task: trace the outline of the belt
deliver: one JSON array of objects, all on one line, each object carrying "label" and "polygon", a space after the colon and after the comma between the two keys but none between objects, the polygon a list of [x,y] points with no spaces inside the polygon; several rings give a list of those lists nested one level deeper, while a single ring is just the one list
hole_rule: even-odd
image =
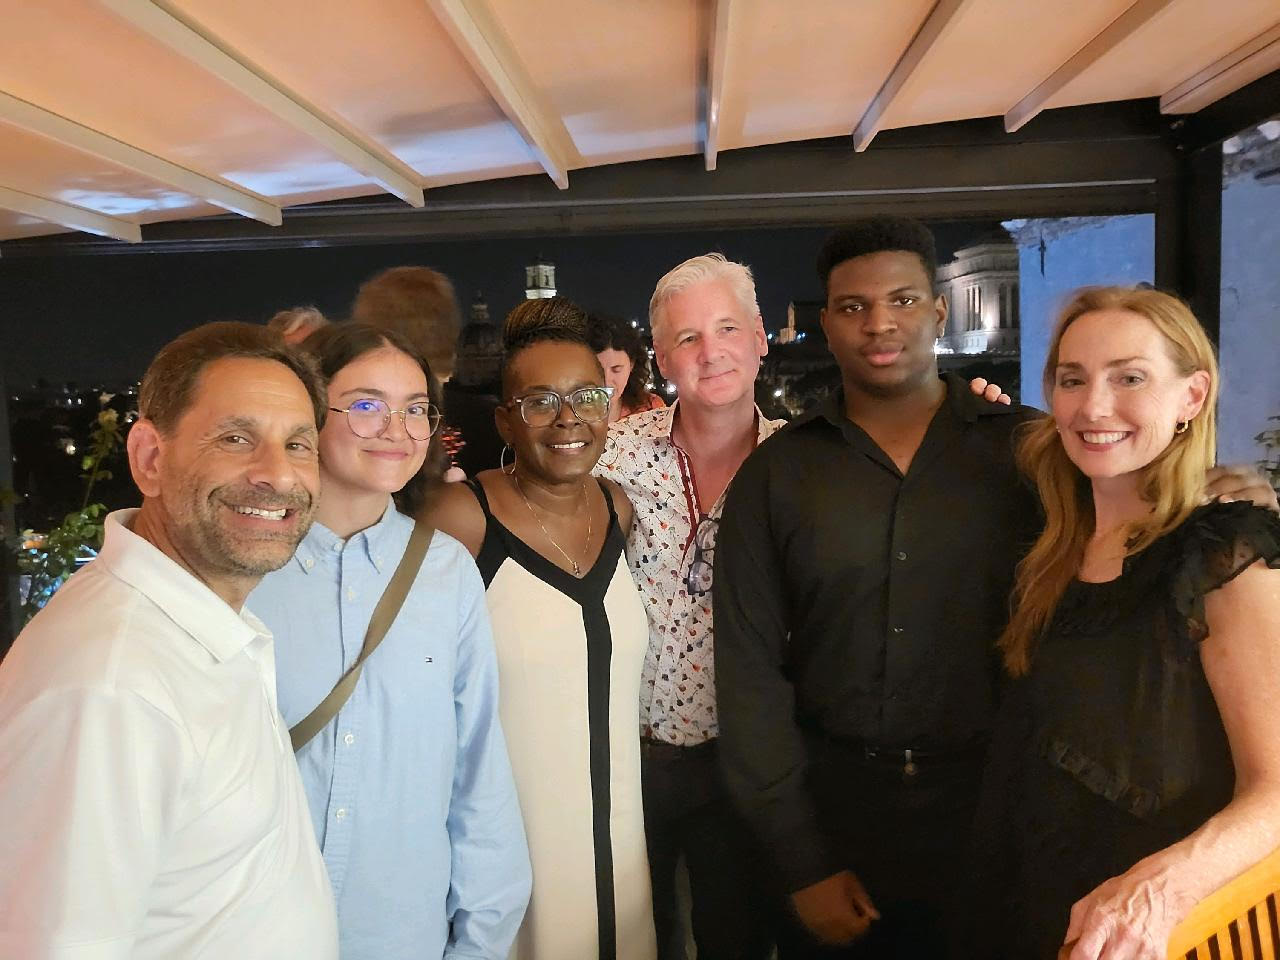
[{"label": "belt", "polygon": [[713,756],[716,751],[716,740],[712,739],[691,745],[678,745],[650,738],[641,738],[640,744],[642,759],[667,760],[695,759]]},{"label": "belt", "polygon": [[986,752],[987,744],[984,739],[949,748],[884,746],[864,741],[821,734],[824,741],[850,753],[856,758],[865,762],[900,767],[904,778],[910,778],[919,773],[921,764],[929,765],[969,761],[981,759]]}]

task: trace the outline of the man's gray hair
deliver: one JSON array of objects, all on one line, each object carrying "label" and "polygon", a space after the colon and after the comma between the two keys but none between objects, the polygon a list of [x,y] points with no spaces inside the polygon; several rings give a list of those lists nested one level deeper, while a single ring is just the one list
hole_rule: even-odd
[{"label": "man's gray hair", "polygon": [[671,270],[658,281],[649,305],[649,316],[651,332],[656,342],[664,308],[672,297],[704,282],[718,280],[725,281],[752,321],[760,314],[752,271],[747,265],[729,260],[720,253],[709,253],[688,259]]}]

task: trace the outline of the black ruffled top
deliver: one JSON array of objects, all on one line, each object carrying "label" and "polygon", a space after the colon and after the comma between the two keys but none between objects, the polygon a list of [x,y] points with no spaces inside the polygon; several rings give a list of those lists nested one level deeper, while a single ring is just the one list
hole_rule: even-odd
[{"label": "black ruffled top", "polygon": [[1105,583],[1073,582],[1034,652],[1030,674],[1012,685],[997,725],[977,828],[977,886],[989,915],[977,925],[978,937],[996,936],[977,949],[983,956],[1054,957],[1065,932],[1071,905],[1107,878],[1123,873],[1138,860],[1188,835],[1231,800],[1235,776],[1221,719],[1198,657],[1198,644],[1208,636],[1204,599],[1258,560],[1280,569],[1280,517],[1250,504],[1213,504],[1198,509],[1177,529],[1126,560],[1121,577]]}]

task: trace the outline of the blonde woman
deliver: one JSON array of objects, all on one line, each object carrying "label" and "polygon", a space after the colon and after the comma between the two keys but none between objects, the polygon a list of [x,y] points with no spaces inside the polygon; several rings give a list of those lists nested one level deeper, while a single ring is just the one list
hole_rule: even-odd
[{"label": "blonde woman", "polygon": [[1045,529],[1018,569],[1012,619],[1000,642],[1009,672],[1020,678],[993,751],[984,821],[990,870],[982,894],[999,913],[1000,946],[1016,957],[1054,957],[1065,942],[1071,960],[1164,959],[1169,934],[1195,903],[1280,845],[1280,611],[1280,517],[1250,503],[1202,503],[1205,474],[1214,459],[1218,370],[1206,335],[1185,304],[1159,291],[1111,287],[1083,289],[1065,307],[1052,338],[1043,381],[1053,417],[1029,426],[1019,445],[1019,462],[1036,484],[1045,510]]}]

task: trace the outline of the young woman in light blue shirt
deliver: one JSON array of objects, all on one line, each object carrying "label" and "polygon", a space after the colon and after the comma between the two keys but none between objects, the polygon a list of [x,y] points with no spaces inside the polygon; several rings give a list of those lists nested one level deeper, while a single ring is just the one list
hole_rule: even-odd
[{"label": "young woman in light blue shirt", "polygon": [[[416,960],[426,957],[506,958],[529,898],[531,866],[498,712],[497,671],[483,584],[470,554],[455,539],[437,531],[404,605],[379,647],[366,662],[354,691],[332,721],[297,753],[314,825],[337,901],[343,960]],[[318,705],[359,656],[370,618],[408,543],[414,521],[396,511],[391,497],[419,472],[441,415],[431,401],[430,368],[400,336],[356,322],[323,327],[304,342],[327,380],[330,412],[320,435],[321,495],[315,523],[290,563],[265,579],[247,602],[275,634],[278,700],[286,723],[294,726]]]}]

